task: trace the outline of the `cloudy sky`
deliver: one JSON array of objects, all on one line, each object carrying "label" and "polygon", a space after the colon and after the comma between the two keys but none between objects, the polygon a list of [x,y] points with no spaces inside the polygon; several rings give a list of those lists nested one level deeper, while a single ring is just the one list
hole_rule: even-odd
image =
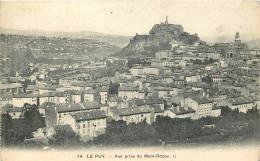
[{"label": "cloudy sky", "polygon": [[176,2],[162,2],[156,1],[150,2],[144,1],[140,2],[134,1],[124,1],[100,2],[94,1],[84,2],[80,1],[76,2],[59,2],[1,2],[0,19],[1,28],[17,29],[22,30],[35,30],[58,31],[92,31],[109,34],[132,36],[137,33],[142,34],[147,34],[154,24],[160,23],[164,21],[167,14],[170,23],[183,25],[185,31],[192,33],[198,33],[201,37],[210,36],[216,36],[229,34],[233,34],[238,31],[242,34],[251,34],[260,35],[260,3],[254,2]]}]

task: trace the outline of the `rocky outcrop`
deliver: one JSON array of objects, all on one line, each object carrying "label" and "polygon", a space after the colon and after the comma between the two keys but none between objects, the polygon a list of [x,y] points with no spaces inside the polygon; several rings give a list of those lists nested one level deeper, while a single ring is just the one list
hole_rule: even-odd
[{"label": "rocky outcrop", "polygon": [[192,38],[192,40],[196,40],[199,37],[195,37],[198,35],[191,35],[188,33],[186,33],[181,25],[177,25],[165,23],[160,23],[162,24],[155,24],[152,28],[149,33],[149,35],[142,35],[136,34],[136,35],[132,40],[131,38],[130,42],[124,50],[127,51],[145,50],[144,49],[145,47],[154,46],[160,46],[161,44],[165,44],[170,42],[173,41],[182,41],[185,43],[191,43],[187,41],[183,41],[185,36],[185,40],[189,40],[191,36]]}]

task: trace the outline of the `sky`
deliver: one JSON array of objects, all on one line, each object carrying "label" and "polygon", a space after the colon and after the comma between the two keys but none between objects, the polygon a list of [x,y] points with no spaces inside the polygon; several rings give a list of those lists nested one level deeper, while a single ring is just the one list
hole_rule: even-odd
[{"label": "sky", "polygon": [[91,1],[85,2],[81,1],[75,2],[28,2],[1,2],[0,17],[0,27],[5,28],[23,30],[67,31],[93,31],[108,34],[112,34],[128,36],[134,36],[136,33],[141,34],[148,34],[153,25],[160,23],[165,21],[166,14],[171,24],[181,24],[188,33],[198,33],[201,37],[227,35],[232,35],[236,32],[240,32],[240,34],[254,34],[260,36],[260,2],[247,2],[243,1],[237,2],[210,2],[196,1],[192,2],[164,1],[131,1]]}]

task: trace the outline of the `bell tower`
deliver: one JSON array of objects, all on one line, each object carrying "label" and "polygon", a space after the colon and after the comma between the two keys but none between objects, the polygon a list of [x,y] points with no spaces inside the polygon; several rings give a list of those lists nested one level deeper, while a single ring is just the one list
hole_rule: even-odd
[{"label": "bell tower", "polygon": [[235,43],[241,43],[240,36],[239,37],[239,32],[237,32],[235,36]]},{"label": "bell tower", "polygon": [[168,16],[166,16],[165,24],[168,24]]}]

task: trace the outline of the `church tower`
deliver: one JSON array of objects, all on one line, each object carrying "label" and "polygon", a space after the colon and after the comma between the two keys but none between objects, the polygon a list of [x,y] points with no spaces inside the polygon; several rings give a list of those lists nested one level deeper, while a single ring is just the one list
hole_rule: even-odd
[{"label": "church tower", "polygon": [[240,36],[239,37],[239,32],[237,32],[235,36],[235,43],[241,43]]},{"label": "church tower", "polygon": [[168,24],[168,16],[166,16],[165,24]]}]

